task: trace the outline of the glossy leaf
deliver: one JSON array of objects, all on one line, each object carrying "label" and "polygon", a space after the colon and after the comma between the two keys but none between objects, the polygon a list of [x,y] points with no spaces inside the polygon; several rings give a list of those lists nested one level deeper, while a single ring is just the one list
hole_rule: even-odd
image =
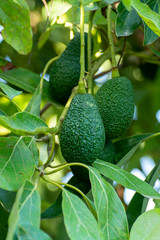
[{"label": "glossy leaf", "polygon": [[39,84],[35,91],[30,101],[25,109],[25,111],[34,115],[38,117],[40,116],[40,111],[41,99],[40,86]]},{"label": "glossy leaf", "polygon": [[38,228],[30,224],[25,224],[18,226],[17,233],[18,240],[36,239],[41,240],[51,240],[51,236],[50,238],[48,235]]},{"label": "glossy leaf", "polygon": [[5,116],[0,116],[0,124],[10,130],[14,133],[18,135],[27,135],[27,134],[31,135],[35,135],[39,133],[48,132],[49,132],[49,128],[48,128],[46,123],[41,119],[33,115],[26,112],[21,112],[14,114],[15,115],[9,117]]},{"label": "glossy leaf", "polygon": [[4,28],[2,31],[2,35],[5,41],[9,44],[17,51],[21,54],[26,54],[30,52],[32,48],[32,33],[30,21],[30,15],[28,6],[25,0],[15,0],[17,1],[10,0],[6,0],[4,1],[0,1],[0,23]]},{"label": "glossy leaf", "polygon": [[153,32],[159,36],[160,36],[160,15],[152,10],[151,9],[147,4],[140,2],[140,0],[132,0],[131,3],[132,6],[137,12],[142,19],[148,26]]},{"label": "glossy leaf", "polygon": [[95,219],[89,210],[81,199],[67,190],[63,189],[62,197],[63,195],[62,207],[64,218],[64,222],[69,236],[71,240],[82,240],[86,239],[86,237],[91,240],[95,240],[99,239],[99,240],[103,239],[99,230],[98,225]]},{"label": "glossy leaf", "polygon": [[[39,84],[40,80],[40,76],[37,74],[30,71],[26,69],[20,68],[16,68],[18,69],[14,69],[1,73],[0,72],[0,77],[9,83],[20,88],[25,91],[30,92],[28,93],[33,93],[35,92],[37,87]],[[56,104],[51,95],[49,84],[47,81],[44,81],[43,87],[43,91],[42,98],[47,101],[49,101]]]},{"label": "glossy leaf", "polygon": [[26,181],[22,187],[19,190],[17,194],[16,199],[9,217],[9,222],[8,220],[9,227],[7,236],[7,240],[13,239],[13,237],[17,231],[17,227],[22,226],[26,224],[30,224],[34,227],[39,228],[40,224],[40,197],[37,191],[36,190],[36,186],[34,186],[31,182],[27,181]]},{"label": "glossy leaf", "polygon": [[104,239],[109,239],[107,240],[114,239],[119,240],[123,239],[124,240],[128,240],[129,238],[128,226],[126,214],[122,203],[114,189],[110,184],[103,179],[97,170],[91,167],[90,168],[89,174],[90,176],[91,184],[92,188],[92,192],[97,213],[98,217],[98,223],[100,227]]},{"label": "glossy leaf", "polygon": [[9,214],[5,211],[1,204],[0,205],[0,239],[6,239],[6,237],[8,229],[8,218]]},{"label": "glossy leaf", "polygon": [[0,188],[11,191],[15,191],[20,188],[25,181],[26,179],[30,179],[34,172],[35,166],[35,164],[33,156],[31,152],[27,146],[26,146],[21,137],[20,138],[16,137],[10,137],[6,138],[1,136],[0,141]]},{"label": "glossy leaf", "polygon": [[96,160],[93,164],[93,165],[100,173],[118,183],[122,185],[127,188],[131,189],[141,194],[146,197],[151,198],[160,199],[160,195],[155,189],[145,182],[141,180],[135,176],[123,169],[113,164],[105,162],[100,160]]},{"label": "glossy leaf", "polygon": [[158,240],[160,235],[160,209],[155,209],[148,211],[144,213],[139,217],[133,225],[132,229],[131,230],[130,236],[130,240],[138,240],[153,239]]},{"label": "glossy leaf", "polygon": [[0,200],[2,203],[4,208],[9,212],[10,212],[16,197],[16,192],[4,190],[5,189],[0,189]]},{"label": "glossy leaf", "polygon": [[132,7],[131,11],[129,11],[124,7],[122,3],[120,3],[117,8],[118,14],[116,20],[116,26],[115,28],[117,37],[118,36],[128,36],[132,34],[138,28],[142,21],[137,12]]},{"label": "glossy leaf", "polygon": [[18,91],[14,89],[6,84],[2,82],[0,82],[0,87],[5,94],[7,95],[10,100],[11,100],[16,96],[21,94],[22,92],[23,91]]}]

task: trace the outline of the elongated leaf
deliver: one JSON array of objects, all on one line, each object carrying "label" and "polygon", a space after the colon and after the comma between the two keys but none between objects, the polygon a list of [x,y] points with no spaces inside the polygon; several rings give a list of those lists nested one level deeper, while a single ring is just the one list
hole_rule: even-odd
[{"label": "elongated leaf", "polygon": [[0,189],[0,200],[2,203],[4,208],[9,212],[10,212],[16,197],[16,192],[4,190],[5,189]]},{"label": "elongated leaf", "polygon": [[27,135],[27,134],[31,135],[35,135],[39,133],[48,132],[49,132],[49,128],[48,128],[46,123],[41,119],[33,115],[26,112],[19,112],[21,113],[17,113],[12,116],[8,117],[4,116],[0,116],[0,124],[10,130],[14,133],[18,135]]},{"label": "elongated leaf", "polygon": [[130,11],[131,7],[131,0],[122,0],[123,3],[127,10]]},{"label": "elongated leaf", "polygon": [[6,84],[2,82],[0,82],[0,87],[3,91],[8,97],[11,101],[15,96],[16,96],[22,93],[22,91],[18,91],[14,89]]},{"label": "elongated leaf", "polygon": [[2,35],[5,41],[10,44],[13,48],[21,54],[26,54],[31,51],[32,45],[32,33],[30,21],[30,15],[28,6],[25,0],[15,0],[17,1],[10,0],[6,0],[4,1],[0,1],[0,23],[4,28],[2,31]]},{"label": "elongated leaf", "polygon": [[18,240],[27,240],[31,239],[46,240],[51,240],[51,239],[48,235],[38,228],[30,224],[23,224],[22,226],[18,226],[17,233]]},{"label": "elongated leaf", "polygon": [[132,7],[131,11],[129,11],[124,7],[122,3],[120,3],[117,8],[118,14],[116,20],[116,35],[119,36],[128,36],[132,34],[139,26],[142,22],[142,21],[137,12]]},{"label": "elongated leaf", "polygon": [[147,239],[149,240],[153,239],[158,240],[160,235],[160,209],[155,209],[148,211],[142,214],[136,221],[133,225],[132,229],[131,230],[130,236],[130,240],[143,240]]},{"label": "elongated leaf", "polygon": [[33,174],[34,173],[35,165],[34,159],[32,154],[28,147],[26,146],[22,139],[23,138],[14,137],[10,137],[6,138],[1,136],[0,141],[0,188],[11,191],[15,191],[20,188],[26,179],[30,179],[30,178]]},{"label": "elongated leaf", "polygon": [[145,182],[144,182],[130,173],[123,169],[113,164],[105,162],[100,160],[96,160],[93,164],[94,167],[101,173],[105,176],[119,183],[125,187],[133,190],[141,194],[146,197],[151,198],[160,199],[160,195],[155,189]]},{"label": "elongated leaf", "polygon": [[62,192],[63,199],[62,204],[62,208],[64,216],[64,220],[67,231],[69,236],[71,240],[82,240],[86,239],[95,240],[99,239],[99,240],[103,239],[99,230],[98,225],[95,219],[89,210],[80,198],[75,195],[71,193],[67,190],[63,189],[63,194]]},{"label": "elongated leaf", "polygon": [[147,4],[140,2],[140,0],[132,0],[131,3],[132,6],[137,12],[142,19],[148,26],[153,32],[159,36],[160,36],[160,15],[152,10],[151,9]]},{"label": "elongated leaf", "polygon": [[37,191],[36,192],[36,188],[31,182],[27,181],[26,181],[22,187],[19,190],[17,194],[16,199],[9,217],[9,222],[8,220],[9,227],[7,236],[7,240],[11,240],[15,234],[18,226],[22,226],[26,224],[29,224],[37,228],[39,228],[40,224],[40,197]]},{"label": "elongated leaf", "polygon": [[40,86],[39,84],[35,91],[32,97],[25,110],[25,111],[34,115],[38,117],[40,116],[40,112],[41,96],[40,90]]},{"label": "elongated leaf", "polygon": [[[40,80],[40,76],[37,74],[30,71],[26,69],[20,68],[16,68],[18,69],[14,69],[4,72],[5,73],[0,73],[0,77],[9,83],[22,89],[27,92],[32,93],[34,93],[39,84]],[[49,84],[47,81],[44,81],[43,87],[43,91],[42,98],[47,101],[49,101],[53,103],[58,105],[53,98],[52,98],[50,89]]]},{"label": "elongated leaf", "polygon": [[6,237],[8,229],[8,219],[9,215],[3,208],[1,204],[0,205],[0,239],[6,239]]},{"label": "elongated leaf", "polygon": [[36,166],[38,166],[39,162],[39,152],[38,148],[36,144],[36,141],[34,137],[23,137],[23,141],[29,149],[31,152],[33,156],[34,161]]},{"label": "elongated leaf", "polygon": [[4,113],[5,112],[0,109],[0,116],[6,116],[6,114]]},{"label": "elongated leaf", "polygon": [[102,232],[104,239],[108,239],[108,240],[112,239],[121,240],[121,239],[125,240],[129,239],[129,236],[127,219],[125,211],[123,205],[114,189],[110,184],[103,179],[97,170],[91,167],[88,169],[90,169],[89,173],[91,182],[92,190],[95,206],[97,211],[98,219],[98,223]]},{"label": "elongated leaf", "polygon": [[[74,6],[80,6],[80,4],[79,0],[66,0],[67,2]],[[91,3],[101,1],[99,0],[83,0],[84,5],[90,4]]]}]

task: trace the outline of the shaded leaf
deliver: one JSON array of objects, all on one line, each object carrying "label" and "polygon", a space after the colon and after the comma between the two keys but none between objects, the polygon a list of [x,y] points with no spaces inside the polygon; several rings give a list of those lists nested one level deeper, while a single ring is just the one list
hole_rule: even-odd
[{"label": "shaded leaf", "polygon": [[89,210],[81,199],[67,190],[63,189],[62,197],[63,195],[62,207],[64,218],[65,225],[69,236],[71,240],[82,240],[86,239],[95,240],[99,239],[99,240],[103,239],[99,230],[98,225],[95,219]]},{"label": "shaded leaf", "polygon": [[127,9],[122,5],[124,4],[120,3],[117,8],[118,14],[116,20],[116,26],[115,28],[117,37],[118,36],[128,36],[132,34],[139,26],[142,22],[142,21],[137,12],[132,7],[131,11],[127,11]]},{"label": "shaded leaf", "polygon": [[26,179],[30,179],[34,172],[35,167],[35,163],[31,152],[27,146],[26,146],[21,137],[20,138],[16,137],[10,137],[6,138],[1,136],[0,141],[0,188],[11,191],[15,191],[20,188]]},{"label": "shaded leaf", "polygon": [[6,0],[4,1],[0,1],[0,23],[4,28],[2,31],[2,35],[5,41],[9,44],[17,51],[21,54],[26,54],[30,52],[32,48],[32,33],[30,21],[30,14],[28,6],[25,0],[15,0],[17,1],[10,0]]},{"label": "shaded leaf", "polygon": [[33,156],[34,161],[36,166],[38,166],[39,162],[39,152],[38,148],[36,144],[36,141],[34,137],[23,137],[23,141],[29,149],[31,152]]},{"label": "shaded leaf", "polygon": [[1,204],[0,205],[0,238],[1,240],[5,240],[6,238],[7,233],[8,229],[8,219],[9,215],[3,208]]},{"label": "shaded leaf", "polygon": [[130,240],[135,240],[153,239],[158,240],[160,235],[160,209],[155,209],[148,211],[142,214],[136,221],[133,225],[133,226],[131,230],[130,236]]},{"label": "shaded leaf", "polygon": [[96,160],[93,164],[93,165],[100,173],[109,178],[113,180],[127,188],[131,189],[141,194],[146,197],[151,198],[160,199],[160,194],[151,186],[125,170],[113,164],[105,162],[100,160]]},{"label": "shaded leaf", "polygon": [[0,109],[0,116],[7,116],[4,112]]},{"label": "shaded leaf", "polygon": [[25,110],[25,111],[34,115],[38,117],[40,116],[40,111],[41,97],[40,88],[40,84],[39,84],[34,93],[32,97]]},{"label": "shaded leaf", "polygon": [[0,189],[0,200],[2,203],[4,208],[9,212],[10,212],[16,197],[16,192],[4,190],[5,189]]},{"label": "shaded leaf", "polygon": [[152,10],[151,9],[147,4],[140,2],[140,0],[132,0],[131,3],[132,6],[137,12],[142,19],[148,26],[153,32],[159,36],[160,36],[160,15]]},{"label": "shaded leaf", "polygon": [[40,197],[37,191],[36,190],[36,186],[34,186],[31,182],[27,181],[26,181],[22,187],[19,190],[17,194],[16,199],[11,212],[8,223],[9,227],[7,236],[7,240],[11,240],[15,234],[17,230],[17,227],[22,226],[26,224],[30,224],[34,227],[39,228],[40,224]]},{"label": "shaded leaf", "polygon": [[[4,72],[5,73],[0,73],[0,77],[9,83],[22,89],[27,92],[32,93],[34,93],[36,89],[40,82],[40,76],[37,74],[30,71],[26,69],[20,68],[16,68],[18,69],[14,69]],[[53,98],[52,98],[50,89],[49,84],[48,82],[44,80],[43,87],[43,91],[42,98],[47,101],[49,101],[55,104],[57,104]]]},{"label": "shaded leaf", "polygon": [[15,115],[9,117],[5,116],[0,116],[0,124],[10,130],[14,133],[18,135],[27,135],[27,134],[31,135],[35,135],[39,133],[48,132],[49,132],[49,128],[48,128],[46,123],[41,119],[33,115],[26,112],[21,112],[14,114]]},{"label": "shaded leaf", "polygon": [[98,223],[99,225],[104,238],[109,240],[112,239],[117,239],[115,240],[121,239],[125,240],[130,238],[129,237],[128,226],[126,214],[122,203],[114,189],[110,184],[103,179],[97,170],[91,167],[88,169],[90,169],[89,173],[91,182],[92,190],[95,206],[97,211],[98,219]]},{"label": "shaded leaf", "polygon": [[18,91],[14,89],[6,84],[2,82],[0,82],[0,87],[5,94],[7,95],[10,100],[11,100],[16,96],[21,94],[22,92],[23,91]]},{"label": "shaded leaf", "polygon": [[[80,4],[79,0],[66,0],[67,2],[74,6],[80,6]],[[91,3],[101,1],[99,0],[83,0],[84,5],[90,4]]]},{"label": "shaded leaf", "polygon": [[24,224],[19,226],[18,227],[17,232],[18,240],[27,240],[31,239],[32,240],[32,239],[45,240],[51,240],[51,236],[50,238],[48,235],[38,228],[30,224]]}]

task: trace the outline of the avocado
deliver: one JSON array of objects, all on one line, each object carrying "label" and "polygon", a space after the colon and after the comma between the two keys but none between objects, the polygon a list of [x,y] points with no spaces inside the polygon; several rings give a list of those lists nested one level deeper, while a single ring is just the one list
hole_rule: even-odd
[{"label": "avocado", "polygon": [[[73,162],[78,162],[90,165],[98,158],[100,154],[104,147],[105,141],[105,132],[103,122],[100,115],[95,98],[91,94],[85,93],[87,94],[78,94],[73,98],[61,128],[60,137],[60,142],[62,154],[66,161],[70,163]],[[78,176],[77,172],[81,171],[80,167],[72,167],[73,173]]]},{"label": "avocado", "polygon": [[133,90],[132,85],[129,79],[125,77],[117,77],[119,78],[114,78],[106,81],[100,88],[95,95],[95,97],[97,101],[101,116],[103,120],[106,134],[106,138],[110,139],[114,139],[120,136],[127,130],[130,125],[133,118],[134,110],[134,101]]},{"label": "avocado", "polygon": [[105,145],[99,157],[99,159],[104,161],[109,162],[114,164],[115,163],[115,159],[114,154],[115,156],[114,146],[111,140],[107,140]]},{"label": "avocado", "polygon": [[[80,33],[76,33],[74,37],[69,43],[64,51],[58,59],[58,60],[54,62],[51,66],[50,71],[50,76],[49,83],[51,91],[53,98],[54,99],[62,104],[66,103],[70,95],[73,88],[78,85],[80,74]],[[87,72],[87,63],[87,38],[88,34],[86,32],[85,35],[85,69]]]}]

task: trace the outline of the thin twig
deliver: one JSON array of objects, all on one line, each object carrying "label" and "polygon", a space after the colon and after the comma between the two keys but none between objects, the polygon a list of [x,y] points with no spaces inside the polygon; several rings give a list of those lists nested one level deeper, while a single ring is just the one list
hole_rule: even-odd
[{"label": "thin twig", "polygon": [[49,102],[47,103],[46,104],[40,111],[40,115],[42,115],[51,105],[52,107],[52,103]]},{"label": "thin twig", "polygon": [[124,41],[123,48],[121,54],[121,55],[117,64],[118,69],[120,64],[120,63],[124,54],[125,49],[126,45],[126,38],[125,36]]}]

